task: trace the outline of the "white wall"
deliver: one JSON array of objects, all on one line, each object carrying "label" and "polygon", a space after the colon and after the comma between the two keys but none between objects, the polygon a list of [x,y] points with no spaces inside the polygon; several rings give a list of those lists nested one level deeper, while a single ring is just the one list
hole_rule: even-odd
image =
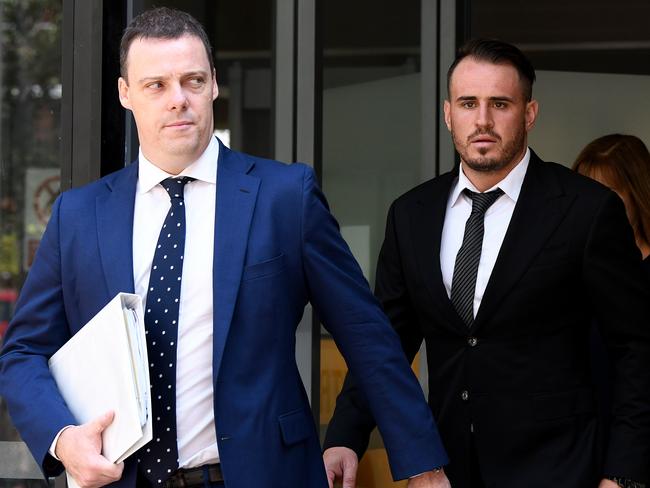
[{"label": "white wall", "polygon": [[530,134],[529,143],[542,159],[550,160],[570,166],[582,148],[597,137],[612,133],[632,134],[640,138],[650,147],[650,76],[546,71],[537,71],[538,80],[534,87],[534,96],[540,103],[540,112],[536,126]]},{"label": "white wall", "polygon": [[421,153],[420,94],[420,74],[411,74],[325,89],[323,95],[323,187],[334,215],[345,230],[364,228],[364,238],[349,239],[348,243],[359,261],[366,264],[364,271],[372,285],[377,256],[383,237],[388,206],[396,197],[416,185],[419,181]]}]

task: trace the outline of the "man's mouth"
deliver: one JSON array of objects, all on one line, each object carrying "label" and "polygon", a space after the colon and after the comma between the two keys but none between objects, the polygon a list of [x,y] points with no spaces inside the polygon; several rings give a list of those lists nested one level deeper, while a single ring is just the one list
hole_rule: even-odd
[{"label": "man's mouth", "polygon": [[472,143],[480,143],[478,144],[485,143],[496,143],[498,138],[490,136],[482,135],[480,136],[476,136],[470,139],[471,144]]},{"label": "man's mouth", "polygon": [[470,145],[480,151],[484,151],[489,149],[493,147],[501,139],[495,134],[475,134],[469,137],[469,141]]},{"label": "man's mouth", "polygon": [[186,120],[180,120],[182,121],[177,121],[167,124],[164,126],[165,128],[180,129],[186,128],[194,124],[193,123],[193,122]]}]

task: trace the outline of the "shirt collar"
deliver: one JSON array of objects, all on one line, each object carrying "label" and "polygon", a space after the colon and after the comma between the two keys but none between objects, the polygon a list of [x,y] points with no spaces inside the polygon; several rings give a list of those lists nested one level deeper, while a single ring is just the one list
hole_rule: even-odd
[{"label": "shirt collar", "polygon": [[[530,149],[527,148],[522,160],[507,174],[505,178],[486,191],[490,191],[499,188],[514,202],[516,203],[518,199],[526,172],[530,161]],[[479,192],[476,188],[466,176],[463,171],[463,165],[461,161],[459,170],[459,174],[454,188],[450,196],[451,207],[456,205],[464,189],[468,189],[474,192]]]},{"label": "shirt collar", "polygon": [[216,169],[219,153],[219,144],[216,137],[212,137],[207,147],[199,158],[187,167],[178,175],[172,175],[163,170],[147,159],[140,148],[138,159],[138,180],[136,193],[140,194],[145,193],[156,187],[162,181],[170,177],[177,176],[188,176],[198,180],[213,184],[216,184]]}]

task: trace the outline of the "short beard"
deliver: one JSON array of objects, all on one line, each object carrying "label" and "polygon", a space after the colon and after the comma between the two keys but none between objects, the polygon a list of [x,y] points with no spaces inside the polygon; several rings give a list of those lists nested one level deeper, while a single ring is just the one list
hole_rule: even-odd
[{"label": "short beard", "polygon": [[526,131],[523,125],[516,135],[502,147],[500,154],[494,157],[487,157],[483,155],[488,150],[484,149],[479,150],[482,155],[476,158],[470,158],[467,149],[470,144],[470,140],[478,135],[484,134],[493,137],[502,143],[502,138],[495,133],[489,130],[483,131],[477,131],[469,136],[464,144],[460,142],[452,129],[451,134],[456,149],[465,165],[475,172],[489,173],[499,171],[516,162],[513,160],[523,148],[525,144]]}]

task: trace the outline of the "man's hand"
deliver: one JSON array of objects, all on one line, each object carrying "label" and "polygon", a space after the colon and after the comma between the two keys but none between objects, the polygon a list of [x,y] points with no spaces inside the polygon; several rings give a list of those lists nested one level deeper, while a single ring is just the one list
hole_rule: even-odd
[{"label": "man's hand", "polygon": [[438,471],[432,471],[424,473],[423,474],[410,479],[406,488],[450,488],[451,485],[444,472],[442,469]]},{"label": "man's hand", "polygon": [[615,482],[611,480],[607,479],[603,479],[600,483],[598,488],[619,488],[619,485]]},{"label": "man's hand", "polygon": [[326,472],[328,480],[329,488],[333,488],[333,483],[338,480],[342,480],[342,484],[343,488],[355,488],[356,477],[358,466],[358,458],[355,452],[351,449],[344,447],[333,447],[326,450],[323,455]]},{"label": "man's hand", "polygon": [[81,426],[72,426],[65,429],[60,435],[56,444],[55,453],[64,465],[69,474],[73,477],[82,488],[97,488],[121,479],[124,463],[114,464],[101,455],[102,447],[102,432],[113,422],[114,412],[108,412]]}]

